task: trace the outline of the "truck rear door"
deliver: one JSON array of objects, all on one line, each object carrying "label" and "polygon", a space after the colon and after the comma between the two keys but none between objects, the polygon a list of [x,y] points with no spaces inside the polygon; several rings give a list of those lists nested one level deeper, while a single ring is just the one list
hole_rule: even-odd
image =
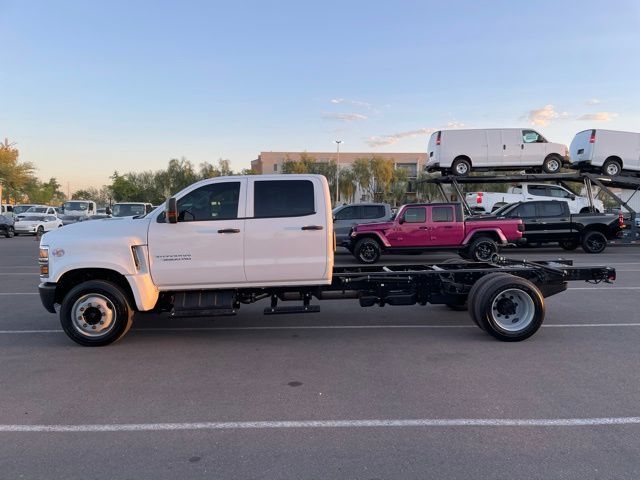
[{"label": "truck rear door", "polygon": [[452,205],[445,205],[435,206],[428,207],[428,228],[429,238],[428,245],[439,246],[452,246],[461,244],[464,238],[465,234],[464,222],[460,219],[456,219],[456,208]]},{"label": "truck rear door", "polygon": [[283,176],[282,180],[253,178],[249,180],[245,233],[244,268],[247,280],[253,284],[287,282],[296,283],[326,280],[331,273],[326,271],[332,264],[333,245],[328,241],[332,228],[328,221],[331,206],[325,204],[324,188],[319,178],[304,178]]}]

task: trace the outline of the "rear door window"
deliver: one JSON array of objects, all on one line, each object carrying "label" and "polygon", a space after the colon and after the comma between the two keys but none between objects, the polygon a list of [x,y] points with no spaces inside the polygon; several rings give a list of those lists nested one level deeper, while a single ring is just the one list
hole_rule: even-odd
[{"label": "rear door window", "polygon": [[454,216],[453,207],[447,206],[440,206],[438,207],[432,207],[431,214],[432,212],[432,222],[454,222]]},{"label": "rear door window", "polygon": [[371,205],[364,205],[366,206],[361,206],[362,214],[361,218],[366,219],[372,219],[381,218],[385,216],[385,210],[383,206]]},{"label": "rear door window", "polygon": [[541,217],[554,217],[563,216],[564,210],[561,203],[553,201],[555,202],[540,202],[538,205],[538,215]]},{"label": "rear door window", "polygon": [[565,190],[559,187],[550,186],[548,188],[550,195],[550,196],[558,198],[570,198],[571,194]]},{"label": "rear door window", "polygon": [[349,220],[359,218],[355,215],[357,215],[357,207],[353,206],[349,206],[342,209],[337,212],[335,216],[336,220]]},{"label": "rear door window", "polygon": [[267,181],[256,181],[254,184],[254,218],[261,218],[290,217],[311,215],[315,213],[315,208],[314,187],[312,182],[308,180],[271,180]]},{"label": "rear door window", "polygon": [[532,218],[536,217],[536,207],[534,203],[527,203],[521,205],[515,209],[510,216],[513,216],[521,218]]},{"label": "rear door window", "polygon": [[530,195],[537,196],[549,196],[548,188],[546,186],[536,185],[532,185],[528,187],[528,191]]}]

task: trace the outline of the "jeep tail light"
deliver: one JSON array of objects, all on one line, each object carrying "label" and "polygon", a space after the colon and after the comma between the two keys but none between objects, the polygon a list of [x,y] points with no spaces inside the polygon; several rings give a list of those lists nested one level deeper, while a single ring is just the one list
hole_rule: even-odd
[{"label": "jeep tail light", "polygon": [[436,145],[441,145],[441,133],[443,132],[439,131],[437,133],[436,141]]},{"label": "jeep tail light", "polygon": [[520,232],[524,232],[525,230],[525,225],[523,223],[519,223],[517,227],[518,231]]},{"label": "jeep tail light", "polygon": [[596,139],[596,131],[594,128],[591,132],[591,134],[590,138],[589,143],[594,144]]}]

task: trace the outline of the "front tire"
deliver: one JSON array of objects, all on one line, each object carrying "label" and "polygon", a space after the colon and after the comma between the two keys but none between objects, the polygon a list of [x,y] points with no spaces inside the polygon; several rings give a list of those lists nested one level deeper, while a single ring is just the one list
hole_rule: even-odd
[{"label": "front tire", "polygon": [[583,250],[587,253],[594,254],[602,253],[606,248],[607,244],[607,240],[604,234],[600,232],[594,231],[590,231],[585,234],[582,241],[582,246]]},{"label": "front tire", "polygon": [[479,237],[470,244],[468,253],[471,258],[472,259],[479,262],[490,262],[498,252],[498,245],[494,240],[488,237]]},{"label": "front tire", "polygon": [[15,234],[14,227],[10,226],[6,228],[5,235],[6,238],[10,238],[14,237]]},{"label": "front tire", "polygon": [[60,319],[63,330],[75,342],[84,346],[103,346],[108,345],[122,338],[132,326],[133,310],[126,294],[118,285],[107,281],[97,280],[91,280],[82,283],[70,290],[63,299],[60,311]]},{"label": "front tire", "polygon": [[44,228],[43,226],[39,226],[37,229],[36,234],[37,237],[42,237],[42,236],[44,233]]},{"label": "front tire", "polygon": [[545,173],[549,174],[553,174],[557,173],[561,170],[562,164],[562,160],[558,156],[554,155],[550,155],[544,160],[542,168]]},{"label": "front tire", "polygon": [[354,248],[354,255],[358,261],[364,264],[373,264],[377,262],[381,256],[382,250],[379,243],[375,239],[369,238],[364,238],[357,241]]},{"label": "front tire", "polygon": [[498,273],[482,287],[478,294],[474,296],[473,302],[470,306],[476,315],[476,319],[483,329],[498,340],[512,342],[525,340],[537,332],[544,320],[545,314],[544,298],[536,285],[525,279],[504,273]]}]

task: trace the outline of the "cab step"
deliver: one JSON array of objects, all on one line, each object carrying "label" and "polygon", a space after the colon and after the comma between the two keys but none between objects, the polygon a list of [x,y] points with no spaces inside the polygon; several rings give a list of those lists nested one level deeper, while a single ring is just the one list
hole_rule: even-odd
[{"label": "cab step", "polygon": [[182,291],[174,294],[172,317],[195,317],[227,316],[236,314],[235,296],[233,291],[223,291],[202,290],[198,291]]}]

